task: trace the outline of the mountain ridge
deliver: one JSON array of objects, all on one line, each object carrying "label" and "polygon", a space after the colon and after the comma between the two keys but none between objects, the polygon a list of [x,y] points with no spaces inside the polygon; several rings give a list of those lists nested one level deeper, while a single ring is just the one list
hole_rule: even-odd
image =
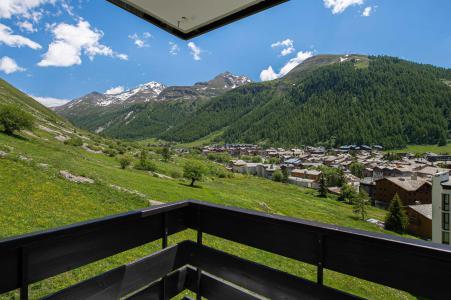
[{"label": "mountain ridge", "polygon": [[251,81],[248,77],[235,75],[229,72],[224,72],[205,82],[198,82],[191,86],[169,86],[153,81],[114,95],[110,95],[94,92],[88,94],[59,107],[54,108],[55,112],[71,121],[76,126],[98,133],[102,133],[120,138],[134,138],[149,134],[153,135],[168,129],[177,122],[182,120],[203,104],[213,98],[221,95],[240,86],[250,83]]}]

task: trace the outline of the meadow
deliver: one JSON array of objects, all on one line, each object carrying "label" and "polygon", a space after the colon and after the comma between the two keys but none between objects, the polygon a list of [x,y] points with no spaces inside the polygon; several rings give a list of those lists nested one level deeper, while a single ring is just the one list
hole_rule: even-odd
[{"label": "meadow", "polygon": [[[187,199],[194,199],[266,212],[376,232],[391,233],[371,224],[360,220],[353,214],[351,206],[340,202],[332,195],[327,199],[319,198],[316,191],[254,177],[238,175],[230,177],[222,166],[205,160],[197,155],[174,155],[169,162],[163,161],[160,155],[154,153],[149,155],[156,166],[155,172],[176,178],[159,178],[156,174],[129,168],[124,170],[119,167],[118,158],[89,152],[80,147],[66,145],[56,140],[51,133],[37,129],[31,134],[23,134],[19,137],[12,137],[0,133],[0,150],[8,152],[6,158],[0,158],[0,239],[29,232],[38,231],[149,206],[148,200],[171,202]],[[35,284],[30,289],[31,299],[36,299],[112,268],[135,260],[159,249],[162,243],[157,241]],[[204,244],[256,261],[310,280],[316,280],[315,266],[298,262],[262,251],[206,235]],[[325,284],[366,298],[377,299],[414,299],[409,294],[365,281],[325,270]],[[202,162],[209,171],[207,177],[195,188],[189,187],[181,176],[184,164],[194,160]],[[94,179],[95,184],[80,184],[67,181],[58,175],[61,170]],[[185,239],[195,239],[194,232],[187,231],[170,237],[170,245]],[[375,208],[369,208],[369,217],[383,219],[386,212]],[[13,292],[0,297],[0,299],[18,299],[18,292]],[[141,193],[141,196],[112,187],[112,185]],[[130,156],[138,149],[131,147]]]}]

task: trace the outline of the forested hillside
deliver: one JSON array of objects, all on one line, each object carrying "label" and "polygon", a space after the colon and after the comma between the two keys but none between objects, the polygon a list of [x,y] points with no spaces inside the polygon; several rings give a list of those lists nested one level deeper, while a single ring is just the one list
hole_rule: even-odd
[{"label": "forested hillside", "polygon": [[215,99],[194,114],[189,121],[182,123],[163,134],[164,139],[179,141],[192,141],[221,129],[224,133],[219,139],[228,142],[265,143],[277,145],[333,144],[337,145],[350,143],[365,144],[381,144],[388,148],[402,147],[409,143],[424,144],[446,143],[448,131],[451,127],[451,88],[446,84],[451,78],[451,70],[413,63],[390,57],[372,57],[368,59],[362,56],[340,57],[328,56],[320,61],[320,67],[304,67],[312,60],[307,61],[296,68],[285,78],[274,82],[248,85],[235,90]]}]

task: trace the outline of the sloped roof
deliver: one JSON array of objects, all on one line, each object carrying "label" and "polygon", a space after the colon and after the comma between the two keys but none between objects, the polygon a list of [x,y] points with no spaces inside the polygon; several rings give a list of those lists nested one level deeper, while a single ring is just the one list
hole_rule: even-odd
[{"label": "sloped roof", "polygon": [[132,13],[157,26],[183,39],[189,39],[251,15],[290,0],[107,0],[110,2]]},{"label": "sloped roof", "polygon": [[386,179],[402,188],[407,191],[415,191],[425,184],[431,185],[431,183],[427,181],[420,179],[414,179],[403,177],[388,177],[379,180],[383,180]]},{"label": "sloped roof", "polygon": [[409,208],[410,208],[427,218],[432,220],[432,204],[423,204],[421,205],[410,205]]}]

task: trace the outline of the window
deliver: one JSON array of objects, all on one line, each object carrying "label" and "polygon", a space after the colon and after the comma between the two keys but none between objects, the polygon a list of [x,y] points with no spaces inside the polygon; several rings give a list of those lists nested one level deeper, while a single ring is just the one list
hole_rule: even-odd
[{"label": "window", "polygon": [[449,230],[449,213],[442,213],[442,229],[445,230]]},{"label": "window", "polygon": [[442,232],[442,244],[449,244],[449,232]]},{"label": "window", "polygon": [[449,211],[450,207],[450,195],[448,194],[442,194],[442,210],[445,211]]}]

